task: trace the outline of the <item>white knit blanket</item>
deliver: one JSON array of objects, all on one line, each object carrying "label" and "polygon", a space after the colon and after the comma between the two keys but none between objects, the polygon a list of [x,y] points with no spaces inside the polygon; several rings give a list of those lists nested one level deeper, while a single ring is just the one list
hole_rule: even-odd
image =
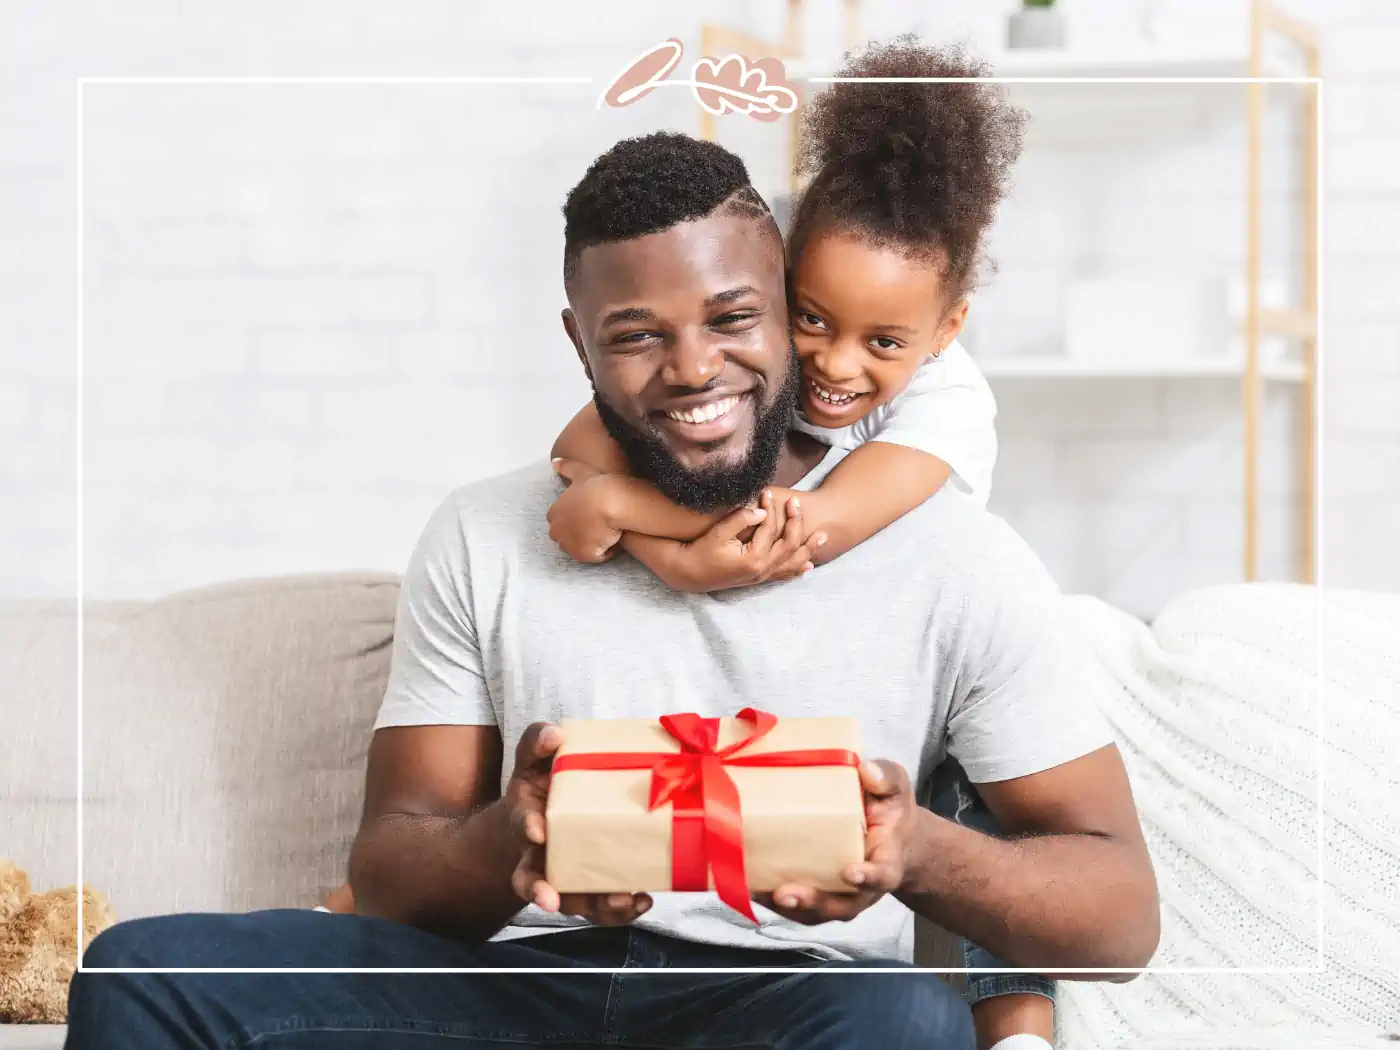
[{"label": "white knit blanket", "polygon": [[[1198,975],[1152,974],[1125,985],[1064,984],[1058,1045],[1076,1050],[1305,1050],[1400,1047],[1383,1033],[1400,1033],[1400,597],[1269,584],[1215,588],[1190,594],[1167,607],[1151,629],[1094,598],[1067,599],[1088,643],[1098,653],[1101,678],[1095,685],[1124,752],[1161,887],[1164,930],[1154,968],[1316,968],[1316,972]],[[1320,844],[1318,794],[1320,774],[1324,791]]]}]

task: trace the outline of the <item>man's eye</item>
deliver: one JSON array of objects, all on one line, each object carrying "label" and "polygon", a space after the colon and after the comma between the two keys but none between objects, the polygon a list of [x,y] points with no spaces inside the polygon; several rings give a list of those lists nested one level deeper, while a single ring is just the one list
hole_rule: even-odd
[{"label": "man's eye", "polygon": [[729,327],[737,325],[753,319],[757,316],[755,312],[749,311],[745,312],[735,312],[724,315],[714,322],[714,327]]},{"label": "man's eye", "polygon": [[616,344],[634,344],[646,341],[656,337],[654,332],[640,331],[638,332],[628,332],[618,336],[611,341]]}]

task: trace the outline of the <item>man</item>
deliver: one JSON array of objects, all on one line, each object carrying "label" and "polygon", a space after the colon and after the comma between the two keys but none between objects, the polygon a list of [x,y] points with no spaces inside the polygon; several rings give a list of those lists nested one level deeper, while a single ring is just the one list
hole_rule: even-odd
[{"label": "man", "polygon": [[[364,821],[350,862],[357,917],[296,912],[161,918],[122,925],[97,939],[88,966],[618,968],[801,966],[789,973],[207,976],[79,975],[70,1005],[72,1047],[553,1046],[970,1048],[968,1010],[937,978],[914,973],[834,974],[851,963],[893,967],[909,957],[912,913],[922,913],[1019,967],[1143,967],[1158,936],[1155,888],[1123,768],[1108,731],[1080,692],[1079,649],[1048,575],[1007,527],[950,490],[803,580],[700,596],[671,592],[629,557],[596,567],[576,564],[549,542],[545,517],[560,482],[542,466],[470,486],[451,496],[427,526],[404,579],[391,676],[370,754]],[[746,504],[768,484],[810,488],[840,456],[787,431],[797,375],[789,340],[780,235],[736,156],[682,135],[623,141],[593,165],[566,204],[566,328],[578,348],[606,420],[635,468],[693,506]],[[644,717],[682,709],[723,716],[751,703],[780,715],[859,715],[867,753],[885,760],[862,770],[870,826],[867,862],[852,872],[849,895],[788,886],[763,899],[757,929],[708,895],[561,897],[545,880],[543,806],[559,716]],[[799,511],[769,506],[764,516],[744,506],[697,542],[728,553],[757,579],[804,555]],[[924,783],[946,752],[957,757],[1011,839],[992,838],[919,809],[911,785]],[[724,426],[695,429],[674,412],[737,397]]]}]

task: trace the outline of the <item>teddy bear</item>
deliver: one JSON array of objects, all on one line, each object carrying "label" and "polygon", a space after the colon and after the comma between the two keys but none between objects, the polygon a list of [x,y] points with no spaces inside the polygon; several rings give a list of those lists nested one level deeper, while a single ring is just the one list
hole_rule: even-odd
[{"label": "teddy bear", "polygon": [[[68,988],[78,960],[77,929],[77,889],[73,887],[32,895],[28,877],[20,868],[0,857],[0,1023],[38,1023],[61,1024],[66,1020]],[[83,888],[83,949],[100,932],[113,924],[115,918],[105,897],[88,887]]]}]

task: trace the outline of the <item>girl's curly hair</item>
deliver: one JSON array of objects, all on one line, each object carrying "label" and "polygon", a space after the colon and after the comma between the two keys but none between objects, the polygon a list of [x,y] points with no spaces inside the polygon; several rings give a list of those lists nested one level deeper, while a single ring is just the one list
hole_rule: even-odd
[{"label": "girl's curly hair", "polygon": [[[951,302],[961,298],[974,288],[983,237],[1009,187],[1009,173],[1021,149],[1025,113],[1009,104],[995,83],[859,83],[832,84],[805,108],[798,146],[798,173],[813,176],[794,209],[790,238],[792,259],[819,228],[844,230],[940,264]],[[839,76],[855,78],[976,78],[990,75],[990,67],[957,46],[937,48],[920,45],[913,35],[904,35],[886,44],[873,44],[858,57],[849,56]]]}]

